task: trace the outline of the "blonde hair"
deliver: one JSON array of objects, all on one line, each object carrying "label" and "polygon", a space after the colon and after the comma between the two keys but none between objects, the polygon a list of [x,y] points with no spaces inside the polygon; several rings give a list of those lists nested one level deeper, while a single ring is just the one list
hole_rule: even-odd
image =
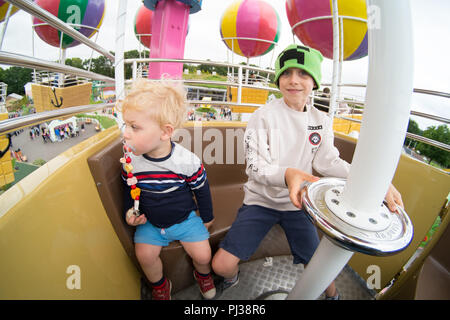
[{"label": "blonde hair", "polygon": [[149,112],[151,118],[161,126],[168,124],[172,125],[175,129],[179,128],[186,119],[187,107],[186,90],[182,84],[168,80],[158,81],[151,81],[144,79],[138,79],[133,84],[132,88],[119,107],[119,110],[123,113],[128,110],[145,111]]}]

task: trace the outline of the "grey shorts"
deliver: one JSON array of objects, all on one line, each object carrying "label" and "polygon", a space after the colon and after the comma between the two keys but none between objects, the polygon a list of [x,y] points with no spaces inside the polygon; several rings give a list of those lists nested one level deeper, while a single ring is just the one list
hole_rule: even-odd
[{"label": "grey shorts", "polygon": [[315,227],[307,215],[303,210],[289,211],[280,211],[256,205],[244,205],[239,209],[237,217],[224,239],[220,244],[220,247],[242,260],[248,260],[256,250],[264,237],[275,224],[279,224],[285,232],[294,259],[293,263],[296,264],[300,263],[307,264],[317,248],[319,243],[319,238]]}]

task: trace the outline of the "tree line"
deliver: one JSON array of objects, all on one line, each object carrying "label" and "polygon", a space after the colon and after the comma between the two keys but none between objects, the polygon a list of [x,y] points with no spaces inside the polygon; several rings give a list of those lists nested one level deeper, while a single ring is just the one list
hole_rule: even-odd
[{"label": "tree line", "polygon": [[[427,157],[429,165],[433,161],[445,168],[450,168],[450,156],[449,152],[433,146],[407,138],[406,137],[404,145],[414,150],[419,152],[423,156]],[[409,122],[407,132],[408,132],[431,139],[437,141],[450,145],[450,131],[448,125],[430,126],[426,129],[422,131],[416,121],[410,119]]]},{"label": "tree line", "polygon": [[[24,85],[32,80],[32,73],[33,69],[17,67],[9,67],[11,68],[4,69],[0,68],[0,81],[7,84],[9,93],[25,94]],[[65,59],[65,64],[74,67],[85,70],[89,70],[93,72],[113,78],[115,74],[114,66],[112,61],[103,56],[98,56],[100,57],[89,59],[82,59],[77,57]],[[228,71],[226,66],[215,66],[203,64],[198,65],[190,64],[184,64],[182,69],[188,69],[190,73],[195,73],[198,69],[203,73],[211,73],[215,72],[219,75],[226,76]],[[131,50],[124,53],[124,58],[127,59],[139,58],[141,56],[149,57],[149,51],[147,50],[140,54],[138,50]],[[124,68],[125,76],[126,80],[132,78],[132,64],[126,64]],[[110,53],[114,55],[114,51]]]},{"label": "tree line", "polygon": [[[114,77],[114,66],[111,61],[103,56],[99,56],[98,58],[94,58],[91,62],[89,59],[84,60],[77,58],[66,59],[65,64],[75,67],[83,69],[88,70],[90,63],[90,71],[110,77]],[[223,66],[214,66],[203,64],[198,65],[188,64],[183,64],[183,70],[188,69],[190,73],[194,73],[198,70],[200,70],[204,73],[211,73],[211,74],[215,71],[218,75],[227,76],[227,67]],[[124,59],[130,59],[139,58],[141,56],[149,57],[149,51],[147,50],[140,54],[138,50],[131,50],[124,53]],[[126,64],[124,70],[126,79],[130,79],[132,76],[132,64]],[[114,55],[114,51],[110,53]]]}]

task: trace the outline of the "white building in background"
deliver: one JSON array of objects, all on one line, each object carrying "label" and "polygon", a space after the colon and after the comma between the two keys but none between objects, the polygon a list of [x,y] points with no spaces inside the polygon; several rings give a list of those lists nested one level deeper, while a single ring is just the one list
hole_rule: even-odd
[{"label": "white building in background", "polygon": [[25,93],[25,95],[30,99],[32,99],[32,92],[31,85],[34,83],[30,82],[29,82],[24,85]]},{"label": "white building in background", "polygon": [[50,122],[47,127],[48,128],[51,141],[54,142],[58,140],[58,139],[55,133],[55,128],[59,127],[63,127],[68,124],[70,124],[71,125],[73,130],[78,131],[77,122],[76,118],[75,117],[71,117],[71,118],[63,120],[61,120],[57,119]]}]

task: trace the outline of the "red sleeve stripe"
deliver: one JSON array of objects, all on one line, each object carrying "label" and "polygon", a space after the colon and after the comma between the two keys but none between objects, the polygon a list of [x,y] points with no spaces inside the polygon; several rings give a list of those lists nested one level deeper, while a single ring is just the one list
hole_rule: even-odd
[{"label": "red sleeve stripe", "polygon": [[[138,179],[146,179],[150,178],[157,179],[162,179],[166,178],[167,179],[175,179],[180,178],[180,176],[176,174],[144,174],[140,175],[136,175],[135,177]],[[127,178],[127,172],[123,170],[122,171],[122,176],[125,178]]]},{"label": "red sleeve stripe", "polygon": [[142,175],[137,175],[136,178],[139,179],[146,179],[151,178],[156,179],[169,178],[176,179],[180,177],[176,174],[144,174]]},{"label": "red sleeve stripe", "polygon": [[204,169],[203,165],[202,163],[200,168],[195,175],[189,178],[184,179],[188,182],[190,182],[196,180],[202,173],[203,175],[203,171]]}]

